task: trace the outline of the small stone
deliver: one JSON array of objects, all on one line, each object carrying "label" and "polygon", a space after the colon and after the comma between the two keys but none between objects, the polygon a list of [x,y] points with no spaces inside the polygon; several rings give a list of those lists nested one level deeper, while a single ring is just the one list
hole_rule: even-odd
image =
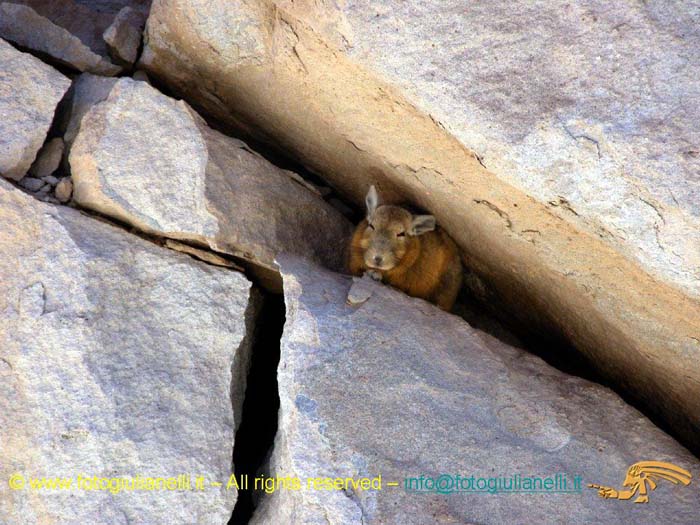
[{"label": "small stone", "polygon": [[374,279],[367,273],[362,277],[353,277],[353,283],[348,292],[346,302],[350,305],[356,306],[364,303],[372,296],[373,290],[373,286],[377,285],[373,283]]},{"label": "small stone", "polygon": [[73,185],[69,176],[59,181],[55,189],[55,195],[59,202],[64,203],[68,202],[71,198],[73,189]]},{"label": "small stone", "polygon": [[43,180],[36,178],[27,176],[19,181],[19,185],[23,188],[31,192],[36,192],[40,190],[43,186],[45,184]]},{"label": "small stone", "polygon": [[35,177],[42,178],[49,176],[56,171],[60,164],[64,150],[64,142],[62,138],[58,137],[48,141],[39,152],[36,159],[30,168],[29,173]]},{"label": "small stone", "polygon": [[227,259],[220,256],[213,252],[197,248],[193,246],[170,239],[165,239],[165,246],[168,248],[185,253],[213,265],[222,267],[233,268],[239,271],[243,272],[244,268]]},{"label": "small stone", "polygon": [[41,194],[47,194],[52,188],[53,187],[49,184],[45,184],[39,189],[38,193]]},{"label": "small stone", "polygon": [[54,186],[59,182],[59,179],[52,175],[47,176],[41,178],[46,183],[51,185]]}]

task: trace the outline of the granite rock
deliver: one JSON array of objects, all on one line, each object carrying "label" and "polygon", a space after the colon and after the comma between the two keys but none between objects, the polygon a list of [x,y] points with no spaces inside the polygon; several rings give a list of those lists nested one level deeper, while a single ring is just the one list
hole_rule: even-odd
[{"label": "granite rock", "polygon": [[[60,64],[83,72],[87,71],[102,75],[113,76],[120,72],[121,68],[113,64],[106,55],[106,47],[103,53],[98,49],[106,45],[101,39],[91,39],[87,44],[85,41],[94,27],[89,18],[85,18],[85,12],[92,12],[87,8],[81,8],[75,13],[56,4],[73,3],[68,0],[48,3],[48,4],[48,9],[61,14],[61,19],[70,22],[66,27],[56,23],[36,10],[32,6],[36,4],[47,5],[47,2],[28,2],[29,5],[7,2],[0,3],[0,36],[36,53],[46,56]],[[87,27],[87,33],[80,36],[70,30]],[[72,27],[77,23],[78,27]]]},{"label": "granite rock", "polygon": [[[49,523],[227,523],[236,500],[236,491],[209,486],[210,481],[227,483],[232,471],[231,461],[235,430],[240,420],[250,349],[250,333],[260,299],[243,274],[206,265],[189,257],[158,246],[66,207],[42,204],[0,180],[0,374],[0,450],[2,454],[0,500],[4,524]],[[175,477],[189,474],[193,488],[196,476],[205,476],[206,490],[119,490],[118,481],[107,481],[101,490],[78,478],[132,479],[136,477]],[[30,477],[57,477],[73,479],[70,490],[8,490],[8,479],[17,473],[28,486]]]},{"label": "granite rock", "polygon": [[[655,523],[673,517],[674,523],[696,523],[700,494],[695,488],[662,480],[650,495],[650,505],[601,499],[589,483],[620,488],[629,467],[640,460],[668,461],[696,475],[700,462],[609,389],[555,370],[542,360],[470,327],[461,319],[371,280],[356,280],[321,269],[295,257],[279,257],[285,290],[286,317],[278,375],[281,403],[278,432],[268,476],[300,479],[301,490],[280,489],[264,497],[251,523],[358,524],[499,523]],[[559,473],[568,481],[551,494],[487,493],[489,479],[524,477],[552,477],[552,484]],[[382,490],[336,490],[308,488],[308,478],[375,478],[381,475]],[[443,474],[442,490],[417,490],[420,476],[436,479]],[[348,305],[345,298],[359,285],[367,299],[359,305]],[[455,482],[455,475],[473,479],[470,494],[467,482]],[[580,491],[574,483],[578,475]]]},{"label": "granite rock", "polygon": [[341,269],[344,264],[344,248],[352,225],[337,211],[304,185],[299,176],[276,167],[254,152],[244,143],[213,130],[185,103],[165,96],[146,83],[124,78],[116,83],[105,100],[91,108],[82,119],[79,132],[72,146],[69,158],[74,187],[74,199],[77,204],[129,223],[146,232],[180,240],[188,240],[205,245],[216,251],[238,257],[260,270],[263,279],[274,281],[276,273],[275,256],[280,250],[302,254],[333,269]]},{"label": "granite rock", "polygon": [[188,0],[156,0],[151,7],[140,65],[154,78],[214,117],[285,152],[323,178],[344,199],[361,207],[369,185],[374,183],[387,202],[406,203],[431,213],[461,248],[464,263],[491,307],[530,330],[562,340],[580,350],[601,375],[696,447],[700,425],[700,233],[696,198],[698,190],[697,122],[699,91],[698,10],[692,3],[654,2],[610,4],[596,1],[577,6],[559,2],[396,2],[283,0],[271,3]]},{"label": "granite rock", "polygon": [[54,117],[56,107],[70,86],[70,80],[54,69],[29,54],[18,51],[0,38],[0,174],[12,180],[19,180],[26,174],[43,144]]}]

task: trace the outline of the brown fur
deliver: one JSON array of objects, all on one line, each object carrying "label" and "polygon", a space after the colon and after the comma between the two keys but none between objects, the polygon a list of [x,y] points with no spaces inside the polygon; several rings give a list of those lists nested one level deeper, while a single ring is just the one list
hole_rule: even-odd
[{"label": "brown fur", "polygon": [[[409,295],[427,300],[437,305],[448,312],[453,306],[462,283],[462,270],[460,258],[455,244],[445,231],[438,227],[431,231],[414,235],[410,235],[412,222],[417,217],[399,206],[384,205],[368,211],[369,218],[362,221],[357,227],[350,243],[348,267],[351,274],[361,276],[367,271],[374,272],[384,282],[401,290]],[[381,268],[375,266],[374,256],[382,258]],[[404,231],[405,235],[397,235]]]}]

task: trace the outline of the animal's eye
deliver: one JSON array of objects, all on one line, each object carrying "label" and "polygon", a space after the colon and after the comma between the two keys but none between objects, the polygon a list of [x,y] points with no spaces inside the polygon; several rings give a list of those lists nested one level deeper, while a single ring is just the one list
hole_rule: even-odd
[{"label": "animal's eye", "polygon": [[370,229],[375,230],[375,227],[370,223],[369,222],[368,226]]},{"label": "animal's eye", "polygon": [[404,237],[406,234],[406,232],[404,231],[397,233],[397,237]]}]

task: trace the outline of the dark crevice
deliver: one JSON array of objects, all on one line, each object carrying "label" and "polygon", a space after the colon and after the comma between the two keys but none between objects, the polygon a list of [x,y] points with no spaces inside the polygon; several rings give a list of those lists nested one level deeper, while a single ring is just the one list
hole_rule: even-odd
[{"label": "dark crevice", "polygon": [[565,373],[608,386],[605,380],[595,369],[583,354],[579,352],[562,335],[549,331],[545,331],[523,320],[517,319],[508,313],[506,302],[494,294],[488,293],[487,297],[481,298],[471,292],[465,284],[460,292],[453,313],[463,318],[469,325],[486,333],[509,345],[523,349],[541,358],[550,365]]},{"label": "dark crevice", "polygon": [[233,466],[237,481],[247,476],[250,483],[249,487],[238,491],[238,498],[229,525],[240,525],[247,524],[252,516],[256,506],[253,490],[253,478],[260,474],[272,449],[278,425],[278,412],[280,404],[277,381],[277,367],[280,357],[280,345],[285,319],[285,307],[283,295],[267,294],[257,320],[253,338],[251,366],[247,381],[247,385],[243,407],[241,424],[236,434],[233,455]]},{"label": "dark crevice", "polygon": [[57,70],[62,74],[72,80],[73,80],[82,73],[79,70],[70,64],[52,56],[48,53],[21,45],[14,41],[5,39],[5,41],[21,52],[26,53],[31,55]]},{"label": "dark crevice", "polygon": [[569,375],[579,377],[608,388],[619,396],[627,404],[639,411],[656,426],[684,446],[692,453],[700,458],[700,441],[692,442],[686,439],[670,426],[662,414],[656,412],[645,400],[638,397],[632,391],[615,384],[598,371],[597,367],[584,353],[577,350],[564,334],[543,327],[552,325],[549,323],[533,324],[530,318],[513,316],[507,304],[507,300],[491,290],[485,292],[481,289],[475,292],[466,285],[461,290],[453,313],[460,316],[473,327],[483,331],[512,346],[520,348],[541,358],[551,366]]}]

